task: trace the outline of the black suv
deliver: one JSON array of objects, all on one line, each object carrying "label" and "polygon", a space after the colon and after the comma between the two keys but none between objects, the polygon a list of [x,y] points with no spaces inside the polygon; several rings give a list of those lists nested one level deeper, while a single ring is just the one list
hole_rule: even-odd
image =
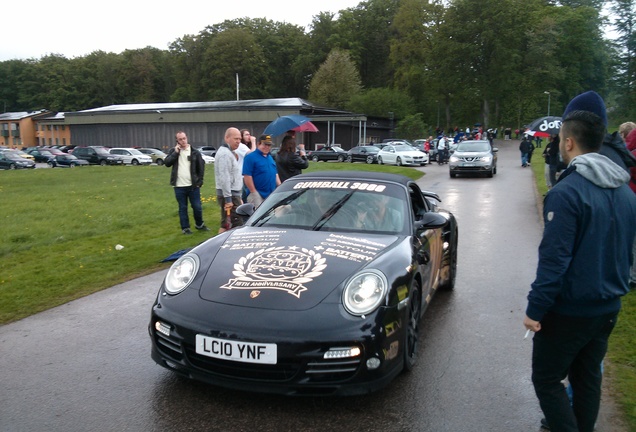
[{"label": "black suv", "polygon": [[80,159],[87,160],[90,164],[109,165],[123,165],[124,161],[120,156],[110,154],[108,150],[104,147],[96,146],[90,146],[88,147],[76,147],[73,151],[73,155]]}]

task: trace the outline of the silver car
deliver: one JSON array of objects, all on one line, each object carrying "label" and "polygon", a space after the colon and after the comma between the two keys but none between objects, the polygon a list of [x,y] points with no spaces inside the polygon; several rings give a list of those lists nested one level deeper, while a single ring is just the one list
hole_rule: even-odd
[{"label": "silver car", "polygon": [[467,141],[460,142],[455,150],[449,159],[449,171],[451,179],[460,173],[485,173],[488,177],[492,177],[497,171],[497,148],[491,148],[489,141],[485,140]]}]

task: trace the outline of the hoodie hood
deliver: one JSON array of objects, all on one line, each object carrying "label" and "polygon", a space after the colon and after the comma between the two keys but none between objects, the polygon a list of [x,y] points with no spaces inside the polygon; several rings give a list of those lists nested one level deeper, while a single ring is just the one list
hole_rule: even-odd
[{"label": "hoodie hood", "polygon": [[574,167],[579,174],[594,184],[602,188],[610,189],[617,188],[631,180],[629,174],[622,168],[605,156],[597,153],[589,153],[577,156],[570,161],[570,167]]}]

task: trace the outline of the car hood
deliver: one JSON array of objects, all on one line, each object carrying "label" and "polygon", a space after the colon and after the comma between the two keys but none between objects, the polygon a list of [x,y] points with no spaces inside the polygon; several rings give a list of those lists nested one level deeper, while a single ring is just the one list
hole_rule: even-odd
[{"label": "car hood", "polygon": [[[337,289],[342,289],[343,282],[383,254],[387,253],[397,244],[398,236],[376,235],[361,235],[357,233],[347,233],[243,227],[232,231],[219,246],[211,261],[202,259],[202,266],[207,264],[207,269],[201,269],[205,274],[199,288],[201,299],[238,306],[284,310],[305,310],[316,306]],[[203,244],[193,251],[202,257],[210,251]]]}]

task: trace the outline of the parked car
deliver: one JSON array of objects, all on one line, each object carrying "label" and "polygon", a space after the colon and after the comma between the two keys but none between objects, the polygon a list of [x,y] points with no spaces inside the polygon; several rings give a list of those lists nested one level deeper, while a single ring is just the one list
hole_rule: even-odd
[{"label": "parked car", "polygon": [[333,161],[344,162],[347,158],[347,152],[340,147],[337,147],[324,147],[318,150],[311,151],[307,153],[307,158],[315,162],[324,161]]},{"label": "parked car", "polygon": [[369,164],[377,163],[377,155],[380,150],[378,147],[371,145],[363,145],[354,147],[348,151],[347,161],[352,162],[360,161]]},{"label": "parked car", "polygon": [[41,150],[45,150],[53,154],[54,155],[58,155],[65,154],[63,151],[58,148],[54,147],[40,147]]},{"label": "parked car", "polygon": [[284,182],[254,212],[252,203],[237,208],[238,214],[251,215],[244,226],[229,230],[208,240],[181,256],[168,271],[152,307],[149,325],[153,360],[178,375],[230,388],[290,395],[349,395],[367,393],[384,387],[403,370],[411,370],[416,363],[422,318],[431,299],[439,289],[453,289],[456,275],[458,229],[455,217],[450,212],[437,208],[437,194],[422,191],[416,182],[404,176],[377,172],[331,171],[297,175]]},{"label": "parked car", "polygon": [[135,165],[150,165],[152,162],[152,158],[148,155],[141,152],[137,149],[131,148],[111,148],[109,151],[110,154],[117,155],[123,158],[125,164]]},{"label": "parked car", "polygon": [[124,161],[120,156],[111,154],[106,147],[96,146],[89,147],[76,147],[72,154],[80,159],[87,160],[90,164],[109,165],[123,165]]},{"label": "parked car", "polygon": [[147,155],[151,157],[153,163],[155,163],[158,165],[163,165],[165,158],[168,155],[162,151],[158,149],[152,148],[140,148],[136,149],[138,150],[142,153]]},{"label": "parked car", "polygon": [[22,150],[18,149],[7,149],[9,150],[4,150],[5,152],[9,152],[14,154],[22,158],[31,160],[35,160],[34,156]]},{"label": "parked car", "polygon": [[204,160],[205,164],[213,164],[215,161],[215,157],[204,154],[202,154],[202,159]]},{"label": "parked car", "polygon": [[450,177],[452,178],[461,173],[475,173],[480,174],[485,173],[488,177],[492,177],[497,171],[497,148],[491,148],[489,141],[485,140],[474,141],[463,141],[458,144],[454,152],[449,159],[449,169]]},{"label": "parked car", "polygon": [[379,164],[394,164],[399,166],[406,165],[412,165],[423,166],[430,162],[427,154],[414,148],[410,145],[393,143],[387,145],[378,152],[377,157]]},{"label": "parked car", "polygon": [[215,157],[216,153],[216,147],[212,146],[201,146],[195,148],[203,154],[210,156]]},{"label": "parked car", "polygon": [[77,158],[76,156],[69,154],[62,155],[57,155],[53,157],[48,161],[48,165],[52,168],[56,167],[60,167],[73,168],[77,166],[88,166],[89,162],[85,160]]},{"label": "parked car", "polygon": [[56,155],[47,150],[39,149],[34,149],[29,152],[29,153],[33,158],[34,161],[38,163],[46,163],[52,158]]},{"label": "parked car", "polygon": [[10,151],[4,151],[0,153],[0,169],[18,169],[35,168],[35,161],[31,160],[20,157],[12,152]]},{"label": "parked car", "polygon": [[66,145],[68,146],[63,146],[59,148],[59,149],[65,153],[71,154],[76,146],[77,145]]}]

